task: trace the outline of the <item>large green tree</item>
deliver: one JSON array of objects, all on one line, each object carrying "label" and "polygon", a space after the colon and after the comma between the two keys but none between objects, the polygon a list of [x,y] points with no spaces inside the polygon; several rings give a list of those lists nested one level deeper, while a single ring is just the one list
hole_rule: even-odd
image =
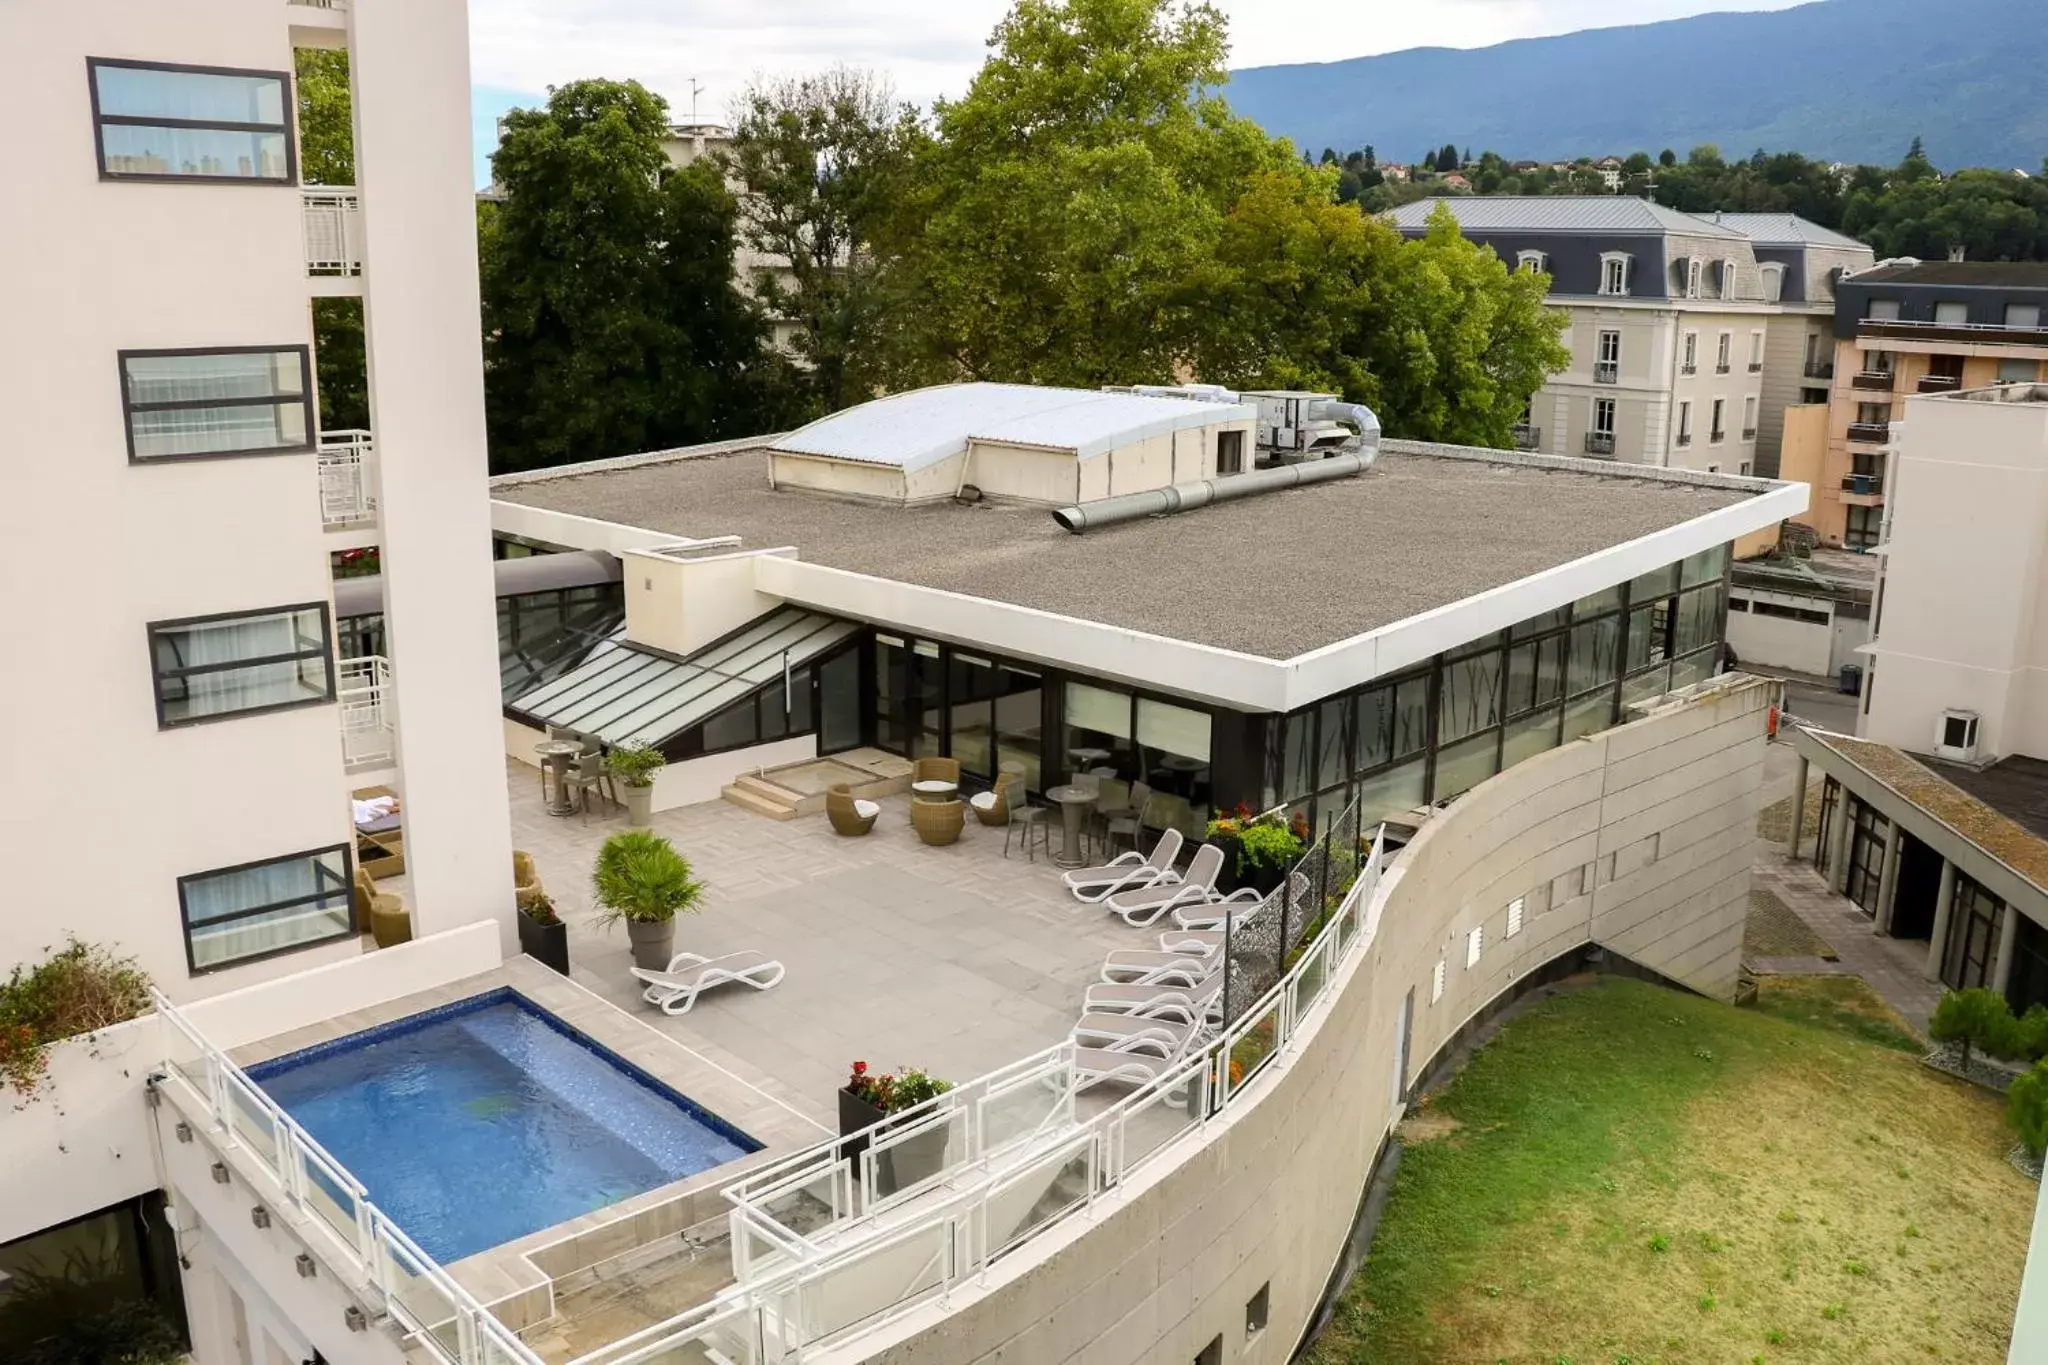
[{"label": "large green tree", "polygon": [[712,163],[673,170],[662,147],[669,124],[665,102],[635,82],[584,80],[554,88],[544,108],[510,112],[492,168],[505,197],[480,213],[487,408],[495,469],[528,468],[758,432],[776,426],[787,394],[759,312],[732,281],[738,205]]},{"label": "large green tree", "polygon": [[873,73],[838,66],[822,74],[757,82],[745,90],[726,167],[742,188],[741,241],[754,254],[750,266],[755,294],[771,317],[794,325],[790,346],[802,365],[801,382],[814,409],[833,410],[872,397],[880,381],[880,339],[888,313],[878,248],[924,135],[913,109],[896,101],[885,83]]}]

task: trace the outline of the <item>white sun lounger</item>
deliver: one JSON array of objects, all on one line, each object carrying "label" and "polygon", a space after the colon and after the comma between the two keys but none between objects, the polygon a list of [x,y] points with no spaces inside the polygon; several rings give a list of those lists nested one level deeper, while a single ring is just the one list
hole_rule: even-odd
[{"label": "white sun lounger", "polygon": [[1186,1023],[1196,1023],[1221,1012],[1224,975],[1219,969],[1191,986],[1177,987],[1158,985],[1093,984],[1084,991],[1084,1010],[1088,1012],[1120,1013],[1151,1018],[1174,1018]]},{"label": "white sun lounger", "polygon": [[1136,1015],[1095,1012],[1082,1015],[1072,1030],[1073,1040],[1081,1047],[1108,1047],[1135,1038],[1150,1037],[1175,1048],[1183,1048],[1203,1031],[1202,1025]]},{"label": "white sun lounger", "polygon": [[1168,1076],[1183,1066],[1193,1039],[1193,1034],[1177,1044],[1151,1034],[1122,1040],[1103,1047],[1076,1046],[1073,1056],[1073,1084],[1077,1091],[1106,1082],[1119,1082],[1132,1085],[1144,1085]]},{"label": "white sun lounger", "polygon": [[1107,983],[1191,985],[1210,974],[1215,966],[1202,955],[1141,949],[1112,950],[1107,956],[1101,974],[1101,981]]},{"label": "white sun lounger", "polygon": [[1227,936],[1222,929],[1206,930],[1177,929],[1162,931],[1159,936],[1160,951],[1182,955],[1206,957],[1222,951]]},{"label": "white sun lounger", "polygon": [[1215,844],[1205,844],[1195,853],[1185,877],[1177,884],[1160,883],[1111,895],[1104,903],[1134,927],[1148,926],[1177,908],[1206,905],[1218,900],[1214,890],[1214,883],[1222,868],[1223,852]]},{"label": "white sun lounger", "polygon": [[1180,877],[1174,866],[1184,840],[1178,829],[1166,829],[1149,855],[1142,856],[1134,851],[1120,855],[1106,865],[1069,871],[1063,874],[1063,881],[1079,902],[1087,904],[1097,903],[1120,891],[1178,882]]},{"label": "white sun lounger", "polygon": [[631,974],[645,985],[642,998],[671,1015],[687,1014],[702,991],[724,983],[739,982],[761,991],[776,986],[786,973],[784,965],[750,949],[713,958],[685,952],[676,954],[663,972],[634,967]]}]

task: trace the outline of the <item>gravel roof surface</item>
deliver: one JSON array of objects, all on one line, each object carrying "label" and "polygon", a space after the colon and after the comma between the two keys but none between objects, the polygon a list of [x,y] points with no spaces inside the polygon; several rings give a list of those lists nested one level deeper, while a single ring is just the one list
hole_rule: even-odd
[{"label": "gravel roof surface", "polygon": [[[1814,735],[1824,745],[1837,751],[1895,792],[1941,821],[2043,890],[2048,890],[2048,844],[2027,828],[1920,761],[1888,745],[1836,735]],[[2031,786],[2030,799],[2038,799],[2039,787],[2025,780],[2031,775],[2037,783],[2041,777],[2015,768],[2002,775],[2005,782]],[[1987,791],[1998,792],[1999,782],[1982,783]],[[2004,762],[1987,771],[2005,767]]]},{"label": "gravel roof surface", "polygon": [[796,545],[802,560],[1270,658],[1287,659],[1448,604],[1745,500],[1740,491],[1387,452],[1368,474],[1074,535],[1059,528],[1047,509],[946,503],[909,509],[769,489],[766,452],[756,450],[613,470],[498,488],[499,499],[695,538],[737,534],[749,548]]}]

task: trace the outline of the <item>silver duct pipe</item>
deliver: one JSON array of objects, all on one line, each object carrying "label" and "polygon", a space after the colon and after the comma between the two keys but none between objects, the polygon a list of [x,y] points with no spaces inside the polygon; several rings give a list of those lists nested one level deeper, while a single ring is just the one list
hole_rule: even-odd
[{"label": "silver duct pipe", "polygon": [[1062,527],[1073,534],[1152,516],[1164,515],[1287,488],[1320,483],[1364,473],[1377,460],[1377,424],[1375,420],[1374,445],[1370,451],[1351,451],[1326,458],[1096,500],[1055,510],[1053,516]]},{"label": "silver duct pipe", "polygon": [[1353,442],[1346,442],[1345,450],[1363,449],[1376,454],[1380,443],[1381,425],[1375,413],[1366,406],[1330,398],[1315,400],[1309,406],[1308,417],[1312,420],[1332,420],[1351,423],[1358,428],[1358,438]]}]

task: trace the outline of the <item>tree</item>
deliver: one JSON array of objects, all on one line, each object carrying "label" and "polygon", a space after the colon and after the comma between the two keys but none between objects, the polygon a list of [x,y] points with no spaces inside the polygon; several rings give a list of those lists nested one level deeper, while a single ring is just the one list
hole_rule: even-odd
[{"label": "tree", "polygon": [[1670,148],[1665,148],[1660,153],[1658,159],[1658,165],[1668,168],[1677,165],[1677,157],[1675,151]]},{"label": "tree", "polygon": [[914,152],[923,136],[913,111],[895,101],[887,84],[873,73],[838,67],[818,75],[756,83],[745,90],[726,166],[745,190],[739,235],[753,252],[787,264],[787,269],[756,267],[753,282],[756,296],[770,315],[796,324],[792,348],[807,372],[799,379],[818,411],[834,410],[871,397],[880,381],[883,294],[877,244],[905,184]]},{"label": "tree", "polygon": [[[1362,153],[1364,169],[1373,170],[1377,168],[1375,150],[1373,144],[1366,144]],[[2048,158],[2044,158],[2044,175],[2048,175]]]},{"label": "tree", "polygon": [[666,103],[636,83],[586,79],[552,89],[544,109],[511,111],[492,165],[506,198],[480,212],[487,406],[494,468],[519,469],[745,434],[773,427],[786,397],[779,366],[765,350],[765,323],[732,281],[737,204],[708,162],[672,172],[662,146],[668,123]]},{"label": "tree", "polygon": [[2027,1153],[2038,1161],[2048,1152],[2048,1062],[2039,1062],[2024,1074],[2014,1079],[2007,1093],[2007,1118]]},{"label": "tree", "polygon": [[1440,173],[1453,172],[1459,169],[1461,163],[1458,149],[1454,144],[1446,143],[1438,153],[1435,162],[1434,169]]},{"label": "tree", "polygon": [[1327,146],[1323,149],[1319,164],[1326,166],[1336,164],[1338,159],[1334,149]]},{"label": "tree", "polygon": [[1224,215],[1254,173],[1303,166],[1286,143],[1271,139],[1216,98],[1226,46],[1221,16],[1207,6],[1173,7],[1165,0],[1021,0],[994,32],[991,55],[963,97],[936,105],[933,140],[900,204],[892,285],[905,305],[893,312],[900,326],[894,379],[898,385],[970,378],[1086,385],[1169,380],[1202,331],[1224,325],[1204,289]]},{"label": "tree", "polygon": [[1968,1073],[1973,1048],[2002,1055],[2018,1047],[2017,1026],[2005,997],[1999,992],[1984,987],[1945,992],[1930,1017],[1929,1034],[1934,1040],[1959,1042],[1961,1049],[1961,1070]]},{"label": "tree", "polygon": [[1653,162],[1646,152],[1639,151],[1632,154],[1625,159],[1623,166],[1624,172],[1631,176],[1648,174],[1651,170]]}]

